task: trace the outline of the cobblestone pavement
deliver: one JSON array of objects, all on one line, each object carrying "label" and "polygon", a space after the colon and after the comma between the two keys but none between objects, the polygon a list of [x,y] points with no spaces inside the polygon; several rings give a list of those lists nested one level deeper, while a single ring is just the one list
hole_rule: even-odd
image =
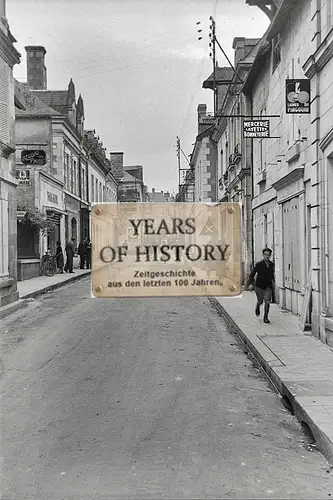
[{"label": "cobblestone pavement", "polygon": [[333,472],[322,455],[308,444],[297,420],[288,413],[256,365],[249,357],[207,299],[102,300],[90,298],[89,279],[84,279],[31,302],[29,306],[2,321],[2,373],[1,382],[2,404],[2,499],[7,500],[33,499],[68,500],[155,498],[313,499],[330,498],[333,493]]}]

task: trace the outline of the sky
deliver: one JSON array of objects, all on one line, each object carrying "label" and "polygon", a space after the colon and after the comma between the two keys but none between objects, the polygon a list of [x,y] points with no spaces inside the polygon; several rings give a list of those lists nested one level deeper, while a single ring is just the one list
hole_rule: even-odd
[{"label": "sky", "polygon": [[[177,190],[178,172],[176,149],[176,137],[180,136],[181,146],[186,156],[192,152],[197,132],[197,106],[201,103],[207,104],[207,111],[213,111],[213,91],[202,88],[202,82],[212,73],[212,62],[209,56],[209,16],[214,15],[217,38],[232,62],[234,57],[232,47],[234,36],[261,38],[268,25],[268,19],[258,8],[246,5],[244,0],[28,0],[9,0],[7,4],[7,17],[13,34],[17,41],[16,47],[22,55],[20,64],[15,67],[14,75],[21,82],[26,81],[26,45],[42,45],[47,49],[46,64],[49,91],[67,89],[70,78],[74,81],[77,96],[82,95],[85,108],[85,129],[94,129],[108,151],[124,151],[124,165],[142,165],[144,169],[144,181],[150,189],[169,191]],[[219,66],[229,66],[226,60],[218,48],[217,59]],[[186,159],[182,154],[182,168],[186,168]]]}]

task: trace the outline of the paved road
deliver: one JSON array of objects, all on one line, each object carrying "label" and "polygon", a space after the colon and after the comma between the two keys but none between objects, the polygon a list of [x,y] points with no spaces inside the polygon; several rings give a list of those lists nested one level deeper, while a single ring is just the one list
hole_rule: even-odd
[{"label": "paved road", "polygon": [[309,451],[297,421],[285,411],[276,395],[240,347],[207,299],[95,300],[89,297],[89,283],[87,279],[45,296],[2,323],[2,407],[3,499],[82,500],[161,498],[290,499],[329,498],[333,493],[333,473],[319,451]]}]

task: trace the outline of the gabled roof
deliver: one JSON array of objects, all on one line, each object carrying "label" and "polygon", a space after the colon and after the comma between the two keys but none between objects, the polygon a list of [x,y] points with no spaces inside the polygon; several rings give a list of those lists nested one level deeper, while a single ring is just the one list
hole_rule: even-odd
[{"label": "gabled roof", "polygon": [[135,178],[141,182],[143,182],[143,167],[140,165],[136,165],[132,166],[125,166],[124,165],[123,170],[129,173]]},{"label": "gabled roof", "polygon": [[15,79],[14,86],[14,90],[17,101],[21,103],[24,109],[16,109],[15,112],[16,116],[34,115],[39,116],[52,116],[61,114],[55,110],[47,105],[35,95],[35,93],[28,89],[27,84],[20,83]]},{"label": "gabled roof", "polygon": [[135,177],[129,173],[124,170],[123,175],[123,182],[126,182],[137,183],[139,180]]},{"label": "gabled roof", "polygon": [[41,90],[33,90],[33,94],[46,104],[46,105],[55,110],[60,114],[67,115],[68,111],[68,90],[51,91]]}]

